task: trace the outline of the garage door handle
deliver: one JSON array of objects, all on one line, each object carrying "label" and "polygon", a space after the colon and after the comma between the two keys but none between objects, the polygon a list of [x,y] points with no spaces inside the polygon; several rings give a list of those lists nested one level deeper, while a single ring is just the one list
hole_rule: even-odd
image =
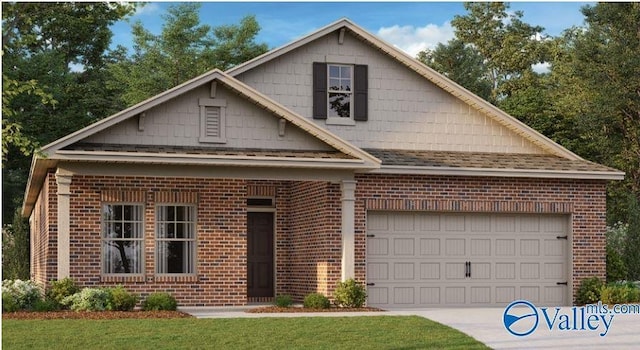
[{"label": "garage door handle", "polygon": [[568,284],[568,282],[557,282],[556,285],[562,285],[567,286]]},{"label": "garage door handle", "polygon": [[368,283],[365,285],[370,286],[375,286],[375,283]]},{"label": "garage door handle", "polygon": [[471,262],[465,262],[465,277],[471,277]]}]

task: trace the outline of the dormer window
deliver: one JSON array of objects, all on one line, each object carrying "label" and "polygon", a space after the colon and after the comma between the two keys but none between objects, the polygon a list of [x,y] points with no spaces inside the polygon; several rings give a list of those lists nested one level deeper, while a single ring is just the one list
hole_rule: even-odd
[{"label": "dormer window", "polygon": [[326,119],[326,124],[355,125],[355,121],[366,121],[368,117],[367,101],[368,97],[368,74],[366,65],[353,65],[315,62],[313,66],[313,119]]}]

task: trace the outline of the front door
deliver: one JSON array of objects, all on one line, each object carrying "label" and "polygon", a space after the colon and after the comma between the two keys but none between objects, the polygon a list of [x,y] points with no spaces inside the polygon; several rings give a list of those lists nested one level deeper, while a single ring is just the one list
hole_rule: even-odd
[{"label": "front door", "polygon": [[248,297],[274,297],[274,213],[268,212],[247,212],[247,273]]}]

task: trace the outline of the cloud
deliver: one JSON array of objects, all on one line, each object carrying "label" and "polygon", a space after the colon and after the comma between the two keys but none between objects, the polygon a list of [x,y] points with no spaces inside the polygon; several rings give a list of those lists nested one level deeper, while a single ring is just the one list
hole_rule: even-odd
[{"label": "cloud", "polygon": [[389,27],[383,27],[378,30],[377,35],[386,41],[390,43],[414,57],[421,51],[428,48],[432,49],[439,43],[445,43],[454,37],[454,31],[449,22],[446,22],[440,26],[433,24],[428,24],[422,27],[416,27],[409,25],[402,26],[396,25]]},{"label": "cloud", "polygon": [[158,3],[148,2],[147,2],[137,8],[135,13],[134,16],[149,15],[154,15],[158,13],[162,10]]}]

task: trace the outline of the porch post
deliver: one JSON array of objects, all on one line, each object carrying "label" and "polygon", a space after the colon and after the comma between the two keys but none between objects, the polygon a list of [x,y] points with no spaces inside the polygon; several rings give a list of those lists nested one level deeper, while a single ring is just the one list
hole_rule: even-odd
[{"label": "porch post", "polygon": [[58,237],[57,241],[58,245],[57,250],[57,278],[62,279],[70,276],[70,191],[70,187],[72,179],[72,174],[59,169],[56,171],[57,191],[57,204],[58,208],[57,213],[57,219]]},{"label": "porch post", "polygon": [[341,277],[343,282],[347,279],[355,277],[355,236],[354,232],[355,228],[355,195],[356,181],[352,180],[343,180],[341,183],[341,189],[342,195],[341,199],[342,219],[342,224],[341,228],[342,236],[342,272]]}]

